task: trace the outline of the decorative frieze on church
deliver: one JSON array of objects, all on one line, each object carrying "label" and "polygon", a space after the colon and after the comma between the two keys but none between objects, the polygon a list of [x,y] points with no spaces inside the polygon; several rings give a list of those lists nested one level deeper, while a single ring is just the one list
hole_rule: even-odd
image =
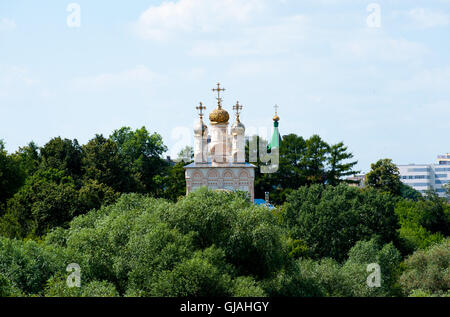
[{"label": "decorative frieze on church", "polygon": [[253,202],[254,199],[254,190],[255,166],[245,162],[245,127],[240,121],[239,115],[243,107],[238,102],[233,107],[236,117],[235,123],[229,128],[229,113],[221,107],[223,101],[220,95],[225,89],[220,87],[219,82],[216,87],[212,90],[217,93],[217,108],[211,112],[209,116],[210,122],[210,128],[203,122],[203,111],[206,109],[201,102],[198,108],[200,120],[194,127],[194,163],[185,167],[185,173],[187,189],[187,194],[194,190],[204,186],[216,190],[239,190],[248,192]]},{"label": "decorative frieze on church", "polygon": [[186,167],[186,174],[187,194],[199,188],[204,186],[214,190],[228,190],[230,191],[239,190],[248,192],[253,202],[254,199],[254,180],[255,176],[254,171],[254,166],[250,164],[238,165],[238,166],[231,164],[226,167],[212,167],[210,164],[198,165],[194,163]]}]

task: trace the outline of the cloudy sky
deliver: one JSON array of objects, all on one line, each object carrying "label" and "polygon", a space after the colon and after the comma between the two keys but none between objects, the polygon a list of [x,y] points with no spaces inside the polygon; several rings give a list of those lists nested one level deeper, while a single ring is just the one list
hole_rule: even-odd
[{"label": "cloudy sky", "polygon": [[241,119],[250,131],[271,129],[274,103],[279,105],[281,134],[295,133],[307,137],[317,133],[329,143],[344,141],[359,162],[358,168],[366,172],[372,162],[387,156],[399,164],[434,162],[436,155],[450,152],[450,0],[391,0],[377,1],[345,0],[262,0],[83,1],[60,1],[0,1],[0,135],[10,153],[32,140],[42,145],[55,136],[78,139],[83,144],[96,134],[108,135],[115,129],[125,126],[136,128],[144,126],[161,134],[172,155],[182,146],[192,142],[191,131],[196,115],[195,108],[201,100],[210,111],[216,105],[212,89],[219,80],[225,88],[224,104],[228,111],[237,100],[245,106]]}]

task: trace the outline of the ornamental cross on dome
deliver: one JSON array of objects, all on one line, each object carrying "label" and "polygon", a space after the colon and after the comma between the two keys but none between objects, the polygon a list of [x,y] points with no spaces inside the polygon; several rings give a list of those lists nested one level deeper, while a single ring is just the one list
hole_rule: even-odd
[{"label": "ornamental cross on dome", "polygon": [[205,105],[204,107],[201,101],[200,104],[198,107],[195,108],[199,111],[199,115],[202,120],[203,117],[203,110],[207,110],[206,109]]},{"label": "ornamental cross on dome", "polygon": [[236,105],[233,106],[233,110],[235,110],[236,114],[236,118],[238,122],[239,120],[240,111],[243,109],[243,106],[239,104],[239,101],[237,101]]},{"label": "ornamental cross on dome", "polygon": [[220,83],[217,83],[217,88],[212,89],[213,92],[217,92],[218,97],[216,98],[218,101],[218,107],[221,108],[222,98],[220,97],[220,93],[225,91],[227,89],[223,88],[220,88]]}]

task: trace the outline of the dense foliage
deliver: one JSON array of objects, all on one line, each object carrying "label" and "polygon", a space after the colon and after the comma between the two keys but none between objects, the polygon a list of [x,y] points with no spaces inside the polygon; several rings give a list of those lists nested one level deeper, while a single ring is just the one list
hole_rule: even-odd
[{"label": "dense foliage", "polygon": [[[264,206],[254,206],[243,192],[215,192],[203,188],[185,197],[184,167],[192,158],[192,148],[186,147],[178,156],[184,160],[176,163],[161,158],[166,149],[159,134],[149,134],[146,129],[121,128],[108,137],[97,135],[86,144],[80,145],[77,140],[55,138],[40,148],[33,142],[9,155],[0,141],[0,296],[282,296],[449,296],[450,222],[450,204],[431,190],[426,196],[401,183],[397,169],[390,159],[383,159],[372,165],[365,188],[351,187],[344,177],[354,174],[352,156],[342,142],[331,146],[316,135],[306,140],[293,134],[284,136],[280,151],[280,167],[276,174],[261,174],[258,169],[255,182],[257,195],[262,198],[267,190],[277,207],[271,210]],[[81,287],[68,287],[66,265],[77,262],[81,269]],[[368,287],[369,266],[374,264],[380,267],[380,287]]]},{"label": "dense foliage", "polygon": [[342,142],[334,145],[330,145],[323,140],[317,134],[305,140],[303,137],[293,134],[283,136],[279,151],[280,158],[278,172],[271,174],[261,174],[259,167],[265,164],[260,161],[260,152],[263,156],[267,151],[264,147],[265,141],[256,136],[252,136],[256,148],[251,148],[249,139],[246,149],[248,158],[251,152],[258,159],[254,164],[257,166],[255,178],[255,193],[257,197],[264,197],[265,192],[270,192],[271,200],[278,204],[282,204],[290,192],[297,189],[302,186],[316,184],[327,184],[335,186],[343,182],[346,183],[345,177],[359,173],[354,168],[358,161],[349,161],[354,157]]},{"label": "dense foliage", "polygon": [[283,207],[283,221],[290,229],[290,234],[293,239],[304,241],[309,248],[309,254],[314,258],[331,257],[338,261],[345,259],[348,251],[354,246],[357,241],[370,239],[371,237],[378,236],[381,242],[386,243],[397,240],[398,221],[394,211],[395,200],[391,195],[371,189],[363,191],[355,187],[351,187],[346,185],[332,186],[313,185],[309,187],[302,187],[288,196],[286,203]]}]

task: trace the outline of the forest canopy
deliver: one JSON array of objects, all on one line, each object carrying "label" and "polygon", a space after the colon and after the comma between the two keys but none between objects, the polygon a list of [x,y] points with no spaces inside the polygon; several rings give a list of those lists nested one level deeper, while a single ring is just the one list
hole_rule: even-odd
[{"label": "forest canopy", "polygon": [[[145,127],[135,130],[125,127],[115,131],[108,137],[99,134],[81,146],[78,141],[56,137],[40,148],[33,141],[12,154],[5,152],[4,143],[0,141],[0,296],[238,296],[449,296],[450,222],[450,207],[448,200],[431,191],[424,196],[401,182],[395,165],[387,158],[373,163],[365,189],[353,186],[345,177],[355,174],[353,156],[344,144],[329,145],[317,135],[307,139],[291,134],[283,137],[280,152],[280,168],[276,174],[256,174],[255,189],[258,196],[269,190],[275,208],[254,205],[244,192],[217,192],[202,188],[185,197],[184,167],[192,156],[192,150],[188,146],[179,154],[185,161],[173,162],[162,156],[167,150],[159,133],[149,133]],[[68,264],[77,264],[81,272],[80,287],[68,287]],[[380,284],[376,287],[368,286],[368,265],[380,266]]]}]

